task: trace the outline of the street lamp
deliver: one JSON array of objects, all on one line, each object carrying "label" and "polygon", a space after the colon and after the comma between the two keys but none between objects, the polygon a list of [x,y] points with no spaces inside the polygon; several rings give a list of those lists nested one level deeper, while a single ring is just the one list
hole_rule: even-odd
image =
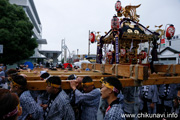
[{"label": "street lamp", "polygon": [[78,57],[78,53],[79,49],[77,49],[77,55]]},{"label": "street lamp", "polygon": [[62,51],[61,56],[61,60],[62,62],[64,48],[63,48],[65,44],[65,38],[61,40],[61,51]]}]

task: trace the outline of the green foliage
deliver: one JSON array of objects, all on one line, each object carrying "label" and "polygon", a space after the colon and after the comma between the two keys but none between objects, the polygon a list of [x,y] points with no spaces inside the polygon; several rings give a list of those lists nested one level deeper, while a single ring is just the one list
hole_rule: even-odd
[{"label": "green foliage", "polygon": [[27,59],[34,54],[34,50],[38,45],[35,38],[32,38],[33,34],[33,30],[32,32],[33,26],[31,22],[30,22],[23,9],[23,8],[16,5],[12,5],[7,1],[9,0],[0,0],[0,44],[2,44],[4,48],[3,51],[3,55],[1,55],[0,62],[0,63],[11,64],[18,62],[18,61]]}]

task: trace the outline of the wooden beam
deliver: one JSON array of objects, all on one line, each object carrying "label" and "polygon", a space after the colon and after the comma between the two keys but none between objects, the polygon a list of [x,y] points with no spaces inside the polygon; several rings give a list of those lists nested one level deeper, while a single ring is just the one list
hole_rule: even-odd
[{"label": "wooden beam", "polygon": [[169,73],[167,72],[172,73],[174,72],[179,74],[180,72],[180,65],[154,65],[154,68],[156,72],[160,72]]},{"label": "wooden beam", "polygon": [[95,64],[95,70],[98,71],[102,71],[102,64]]},{"label": "wooden beam", "polygon": [[147,80],[143,81],[143,85],[153,85],[166,84],[175,84],[180,83],[180,76],[174,76],[172,77],[164,77],[150,78]]},{"label": "wooden beam", "polygon": [[[115,75],[77,75],[77,77],[82,77],[82,78],[86,76],[88,76],[92,78],[93,79],[100,79],[102,77],[107,77],[114,76],[115,78]],[[40,79],[40,77],[38,76],[31,76],[33,77],[28,76],[26,77],[27,81],[41,80]],[[62,80],[66,80],[67,79],[69,75],[58,75]]]},{"label": "wooden beam", "polygon": [[[93,71],[84,71],[84,72],[77,72],[77,71],[68,71],[68,72],[48,72],[50,75],[71,75],[71,74],[76,74],[76,75],[102,75],[102,73],[99,72],[93,72]],[[39,76],[40,74],[38,73],[39,74],[31,73],[31,72],[24,72],[22,74],[26,74],[27,76]],[[20,74],[21,74],[21,73]]]},{"label": "wooden beam", "polygon": [[94,64],[90,63],[82,63],[81,65],[81,69],[84,70],[87,68],[88,68],[92,71],[98,71],[102,72],[103,70],[103,64],[93,63]]},{"label": "wooden beam", "polygon": [[150,73],[149,78],[153,78],[162,77],[165,75],[159,74],[151,74]]},{"label": "wooden beam", "polygon": [[88,63],[87,65],[87,69],[88,67],[92,72],[92,68],[93,64],[92,63]]},{"label": "wooden beam", "polygon": [[[138,66],[134,65],[135,66],[129,65],[118,65],[120,64],[116,65],[116,67],[117,67],[115,71],[116,73],[116,75],[130,78],[130,77],[135,78],[137,77],[139,81],[140,80],[147,80],[148,78],[148,68],[147,66],[139,65]],[[129,67],[132,67],[132,71],[130,71],[131,68]],[[136,73],[137,71],[137,75]]]},{"label": "wooden beam", "polygon": [[82,63],[81,65],[81,69],[84,70],[87,68],[87,63]]},{"label": "wooden beam", "polygon": [[[148,78],[148,67],[143,65],[139,65],[137,66],[138,68],[136,69],[136,65],[131,65],[115,64],[95,64],[94,67],[95,65],[95,70],[101,71],[102,73],[106,73],[115,75],[124,77],[128,77],[129,79],[129,77],[136,78],[137,76],[137,79],[142,80],[147,80]],[[83,63],[82,67],[87,66],[85,67],[89,67],[89,69],[92,69],[92,64],[87,63]],[[130,71],[130,67],[132,67],[132,71]],[[136,73],[137,71],[137,75]]]},{"label": "wooden beam", "polygon": [[112,69],[113,65],[111,64],[104,64],[103,69],[103,73],[107,73],[112,74],[113,73]]},{"label": "wooden beam", "polygon": [[[27,87],[29,90],[45,90],[46,89],[47,83],[44,81],[39,81],[41,80],[37,81],[26,81],[28,82]],[[62,80],[62,86],[61,84],[62,89],[72,89],[70,87],[69,80]],[[95,79],[93,80],[96,88],[100,88],[101,87],[101,83],[99,79]],[[131,84],[127,84],[126,82],[127,87],[128,85],[132,85]],[[129,80],[134,81],[132,79]]]},{"label": "wooden beam", "polygon": [[[111,74],[113,75],[120,76],[124,77],[137,79],[140,80],[147,80],[148,78],[148,67],[146,66],[140,65],[139,64],[137,68],[136,66],[138,65],[131,65],[115,64],[98,64],[86,63],[82,63],[82,69],[89,68],[91,70],[93,69],[94,71],[80,71],[82,72],[74,71],[70,71],[66,72],[61,70],[62,71],[47,71],[52,75],[69,75],[73,74],[80,75],[103,75],[105,73]],[[38,77],[39,75],[40,74],[35,74],[32,72],[23,72],[21,73],[28,75],[26,76]],[[97,72],[94,72],[95,70]],[[131,67],[131,71],[130,69]]]},{"label": "wooden beam", "polygon": [[[83,71],[82,69],[82,72],[72,71],[65,72],[63,71],[47,71],[52,75],[58,75],[61,77],[62,81],[62,88],[65,89],[70,89],[69,81],[66,80],[69,75],[74,74],[75,74],[80,77],[89,76],[92,78],[97,88],[101,87],[101,83],[99,82],[101,77],[116,76],[121,76],[126,78],[128,79],[119,79],[124,87],[130,86],[147,85],[167,84],[176,83],[180,83],[180,76],[176,76],[166,77],[165,78],[164,73],[180,73],[180,65],[171,65],[173,66],[167,65],[155,65],[155,70],[157,70],[158,74],[150,74],[148,78],[148,68],[147,66],[139,65],[134,65],[110,64],[91,64],[83,63],[81,67],[84,69],[88,67],[88,68],[92,70],[93,69],[99,72],[87,71]],[[21,73],[28,75],[27,76],[28,84],[28,89],[33,90],[45,90],[47,85],[45,81],[37,80],[40,79],[39,74],[30,73],[24,72]],[[108,73],[111,75],[105,75],[102,73]],[[163,74],[160,74],[160,72],[163,72]],[[137,84],[137,83],[141,83],[142,84]]]},{"label": "wooden beam", "polygon": [[[80,75],[104,75],[102,74],[107,73],[109,74],[121,76],[126,77],[134,77],[134,79],[136,75],[135,73],[136,71],[135,66],[132,70],[131,72],[130,69],[130,65],[117,65],[117,69],[114,71],[112,70],[112,66],[114,65],[109,65],[111,64],[102,66],[101,64],[102,73],[101,71],[95,72],[91,71],[79,72],[48,72],[52,75],[69,75],[73,74]],[[148,77],[148,67],[144,66],[138,66],[138,70],[137,68],[138,73],[137,76],[139,80],[146,80]],[[28,76],[36,76],[32,73],[23,73],[26,74]],[[130,74],[132,71],[132,76],[130,76]],[[117,74],[112,74],[115,72]]]},{"label": "wooden beam", "polygon": [[[162,77],[154,78],[150,78],[147,80],[142,81],[142,85],[152,85],[167,84],[180,83],[180,76],[175,76],[173,77]],[[28,86],[27,84],[28,89],[33,90],[45,90],[45,89],[47,85],[45,81],[40,81],[40,80],[38,81],[28,81]],[[119,79],[121,82],[123,86],[124,87],[131,86],[135,86],[135,80],[131,79]],[[70,89],[69,81],[65,80],[62,80],[62,88],[65,89]],[[100,79],[93,79],[94,83],[95,83],[95,87],[100,88],[101,86]]]}]

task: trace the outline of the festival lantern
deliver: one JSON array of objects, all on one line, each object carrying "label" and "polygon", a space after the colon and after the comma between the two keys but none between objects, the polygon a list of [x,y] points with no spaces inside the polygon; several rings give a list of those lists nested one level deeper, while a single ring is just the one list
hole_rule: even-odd
[{"label": "festival lantern", "polygon": [[172,37],[173,37],[175,32],[175,29],[174,25],[171,24],[166,30],[166,36],[169,41]]},{"label": "festival lantern", "polygon": [[91,31],[90,38],[91,43],[94,43],[95,41],[95,34],[92,32]]},{"label": "festival lantern", "polygon": [[122,8],[121,6],[121,2],[118,0],[115,5],[115,10],[118,12],[120,12]]},{"label": "festival lantern", "polygon": [[118,31],[119,27],[119,20],[116,15],[114,16],[113,17],[111,21],[111,27],[113,31]]}]

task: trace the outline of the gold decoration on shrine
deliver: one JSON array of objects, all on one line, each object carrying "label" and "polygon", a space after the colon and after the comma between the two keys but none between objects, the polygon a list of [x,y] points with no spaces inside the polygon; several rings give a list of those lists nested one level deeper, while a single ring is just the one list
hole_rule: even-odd
[{"label": "gold decoration on shrine", "polygon": [[129,33],[133,33],[133,32],[131,29],[127,29],[128,34]]},{"label": "gold decoration on shrine", "polygon": [[156,25],[154,26],[160,28],[155,31],[158,33],[159,33],[161,34],[157,37],[161,38],[164,34],[164,30],[160,29],[163,25],[163,24],[158,26]]},{"label": "gold decoration on shrine", "polygon": [[101,41],[100,40],[101,35],[99,34],[100,32],[98,30],[96,37],[97,42]]},{"label": "gold decoration on shrine", "polygon": [[139,34],[139,31],[138,30],[134,30],[135,35],[136,34]]},{"label": "gold decoration on shrine", "polygon": [[118,13],[118,17],[122,17],[120,16],[124,15],[124,17],[129,18],[132,20],[137,21],[135,22],[139,22],[139,19],[138,19],[140,16],[136,14],[136,10],[139,6],[140,7],[141,4],[140,4],[136,6],[129,5],[125,7],[122,8],[122,12],[120,13]]}]

